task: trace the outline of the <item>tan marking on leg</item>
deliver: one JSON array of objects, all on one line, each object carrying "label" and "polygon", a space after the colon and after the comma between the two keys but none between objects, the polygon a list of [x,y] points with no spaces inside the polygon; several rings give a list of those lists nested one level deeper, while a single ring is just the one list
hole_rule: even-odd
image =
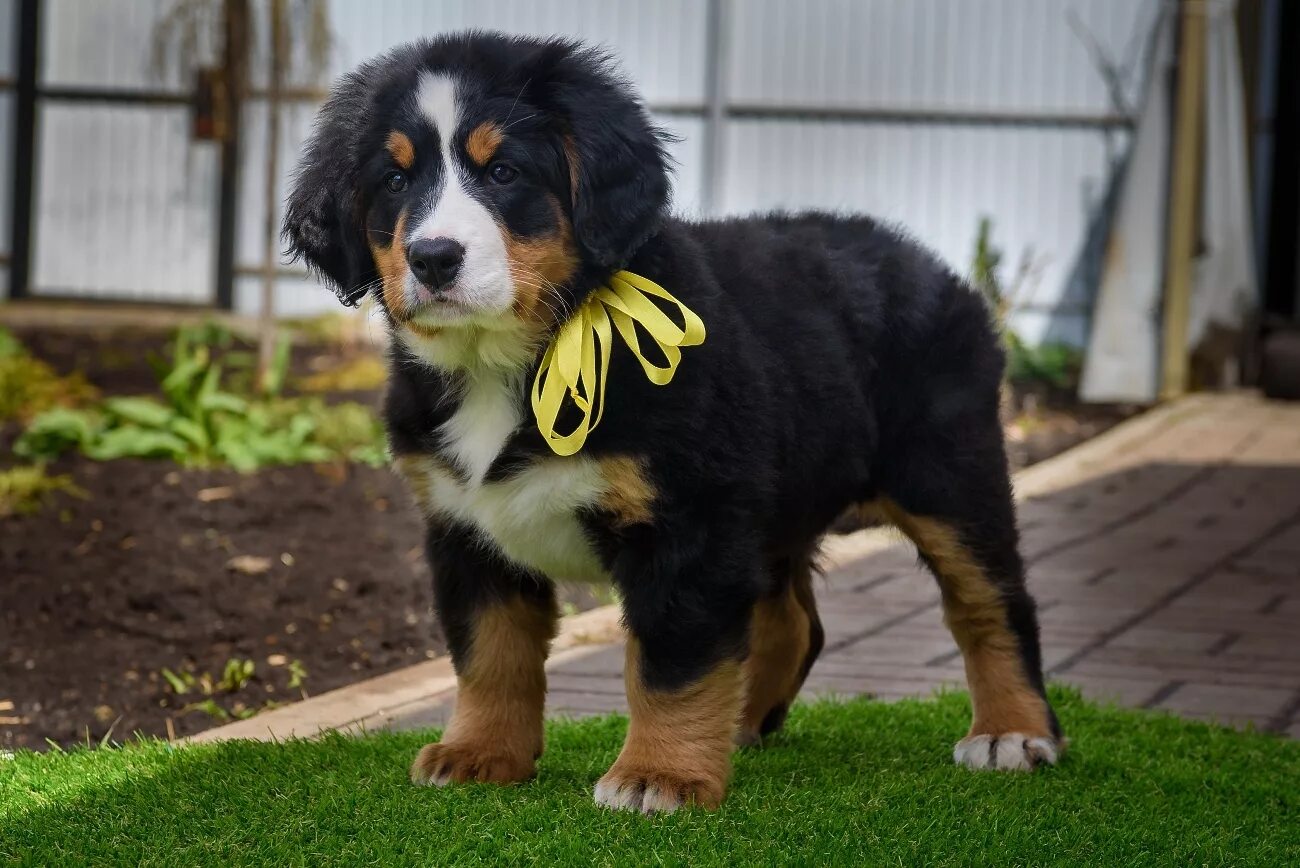
[{"label": "tan marking on leg", "polygon": [[939,520],[910,514],[886,499],[880,505],[888,519],[910,537],[933,565],[941,586],[945,620],[963,654],[973,709],[973,719],[969,735],[1015,733],[1051,738],[1051,732],[1046,703],[1029,682],[1021,656],[1018,640],[1007,624],[1007,612],[1001,593],[959,538],[955,529]]},{"label": "tan marking on leg", "polygon": [[556,231],[545,236],[521,238],[502,228],[515,294],[514,311],[519,318],[546,327],[556,324],[558,317],[567,312],[561,310],[554,289],[569,281],[577,270],[580,259],[573,239],[572,228],[558,201],[551,197],[557,224]]},{"label": "tan marking on leg", "polygon": [[714,809],[722,802],[731,770],[730,755],[743,693],[743,676],[740,663],[729,659],[699,680],[675,692],[649,690],[641,681],[641,647],[633,637],[626,644],[625,681],[630,711],[630,721],[626,741],[617,760],[596,786],[596,801],[609,807],[641,810],[645,812],[672,811],[686,803]]},{"label": "tan marking on leg", "polygon": [[399,321],[405,320],[408,315],[405,304],[405,283],[407,271],[406,252],[403,239],[406,221],[406,213],[404,209],[399,215],[392,233],[391,242],[385,245],[371,244],[372,255],[377,269],[382,279],[383,295],[386,307],[392,316]]},{"label": "tan marking on leg", "polygon": [[467,664],[458,674],[458,692],[452,718],[439,743],[425,745],[410,768],[413,782],[441,784],[471,780],[505,783],[531,778],[543,747],[543,711],[546,689],[545,660],[558,623],[558,612],[516,598],[480,612],[475,618]]},{"label": "tan marking on leg", "polygon": [[624,528],[639,524],[648,524],[654,520],[653,505],[656,498],[656,490],[648,478],[644,460],[627,456],[615,456],[599,459],[600,472],[608,487],[597,503],[599,508],[611,514],[615,528]]},{"label": "tan marking on leg", "polygon": [[386,149],[393,158],[396,164],[403,169],[410,169],[414,163],[415,157],[414,145],[409,137],[401,131],[394,130],[389,133],[386,142]]},{"label": "tan marking on leg", "polygon": [[736,743],[748,745],[758,744],[761,739],[763,723],[770,713],[782,709],[788,710],[802,684],[805,661],[810,647],[811,620],[796,597],[795,583],[791,581],[776,595],[761,599],[755,604],[751,618],[749,652],[745,662],[747,696]]},{"label": "tan marking on leg", "polygon": [[494,155],[503,138],[503,133],[500,127],[493,121],[487,121],[480,124],[472,130],[466,141],[466,152],[475,163],[481,167],[487,165]]}]

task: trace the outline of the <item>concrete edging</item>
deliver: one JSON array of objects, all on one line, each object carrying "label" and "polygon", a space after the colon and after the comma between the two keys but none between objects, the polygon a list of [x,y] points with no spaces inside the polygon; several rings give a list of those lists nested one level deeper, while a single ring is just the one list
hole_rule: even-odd
[{"label": "concrete edging", "polygon": [[[313,737],[324,731],[353,727],[368,719],[391,713],[410,703],[423,701],[454,690],[457,681],[448,655],[440,657],[340,688],[240,721],[205,731],[181,740],[188,743],[216,742],[233,739],[274,740],[295,737]],[[553,643],[548,668],[584,654],[591,645],[605,645],[618,639],[621,633],[621,614],[614,604],[562,618],[559,634]]]}]

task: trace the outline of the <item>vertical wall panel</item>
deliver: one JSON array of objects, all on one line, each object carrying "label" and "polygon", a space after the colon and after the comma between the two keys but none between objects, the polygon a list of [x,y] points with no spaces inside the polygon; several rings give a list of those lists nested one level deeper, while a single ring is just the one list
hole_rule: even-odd
[{"label": "vertical wall panel", "polygon": [[33,294],[74,294],[78,296],[197,303],[209,303],[215,236],[215,217],[212,192],[216,186],[217,156],[214,145],[188,143],[188,110],[151,107],[57,104],[44,106],[39,114]]},{"label": "vertical wall panel", "polygon": [[[164,27],[166,21],[177,21],[173,11],[180,5],[174,0],[131,0],[124,2],[97,0],[44,0],[42,12],[42,79],[45,84],[84,87],[184,91],[192,84],[176,62],[155,65],[155,37],[170,33],[163,41],[177,51],[185,49],[178,29]],[[209,62],[215,57],[212,26],[200,26],[196,30],[200,37],[196,45],[199,57],[186,53],[184,63]]]},{"label": "vertical wall panel", "polygon": [[[1035,314],[1018,324],[1036,330],[1025,338],[1080,339],[1086,318],[1085,300],[1063,300],[1061,292],[1108,171],[1104,144],[1089,130],[1017,129],[919,124],[806,123],[791,121],[744,121],[733,124],[728,140],[726,200],[730,211],[741,212],[809,208],[867,213],[897,225],[935,250],[957,273],[968,273],[979,219],[987,214],[994,222],[994,242],[1004,250],[1003,275],[1009,283],[1023,261],[1030,263],[1017,300]],[[1043,318],[1050,311],[1059,323]]]},{"label": "vertical wall panel", "polygon": [[1012,112],[1109,112],[1111,103],[1081,33],[1089,33],[1109,56],[1120,62],[1134,55],[1158,8],[1158,0],[1086,0],[884,0],[747,0],[736,2],[729,85],[732,101],[743,103]]},{"label": "vertical wall panel", "polygon": [[331,3],[334,28],[339,37],[332,69],[338,74],[376,54],[413,39],[468,28],[494,29],[517,34],[572,36],[613,49],[625,70],[651,102],[699,102],[703,96],[704,62],[705,3],[694,0],[444,0],[435,4],[422,0],[398,0],[385,4],[386,15],[375,15],[374,5],[341,0]]}]

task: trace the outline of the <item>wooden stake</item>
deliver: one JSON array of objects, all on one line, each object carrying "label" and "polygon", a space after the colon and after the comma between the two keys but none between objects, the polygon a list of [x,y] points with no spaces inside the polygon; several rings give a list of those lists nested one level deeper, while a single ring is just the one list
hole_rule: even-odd
[{"label": "wooden stake", "polygon": [[1188,390],[1190,349],[1187,345],[1195,245],[1197,230],[1198,197],[1205,71],[1206,31],[1204,0],[1182,0],[1174,142],[1170,183],[1166,269],[1163,317],[1161,399],[1168,400],[1180,396]]}]

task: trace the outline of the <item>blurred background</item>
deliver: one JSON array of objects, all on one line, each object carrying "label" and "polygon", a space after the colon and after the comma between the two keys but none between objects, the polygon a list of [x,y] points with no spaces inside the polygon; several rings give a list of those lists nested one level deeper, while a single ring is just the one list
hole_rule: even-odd
[{"label": "blurred background", "polygon": [[[705,218],[778,208],[862,211],[903,226],[984,291],[1005,329],[1010,361],[1005,413],[1013,464],[1021,468],[1091,436],[1149,405],[1195,390],[1262,386],[1269,395],[1300,396],[1295,326],[1300,254],[1300,52],[1300,4],[1286,0],[480,0],[0,0],[0,542],[0,747],[140,729],[163,734],[191,731],[438,653],[414,513],[386,470],[374,408],[382,384],[382,330],[365,312],[341,314],[333,295],[280,255],[279,214],[300,145],[331,80],[368,57],[419,36],[472,27],[575,37],[610,47],[660,123],[676,135],[676,211]],[[600,602],[597,592],[567,591],[572,609]]]}]

